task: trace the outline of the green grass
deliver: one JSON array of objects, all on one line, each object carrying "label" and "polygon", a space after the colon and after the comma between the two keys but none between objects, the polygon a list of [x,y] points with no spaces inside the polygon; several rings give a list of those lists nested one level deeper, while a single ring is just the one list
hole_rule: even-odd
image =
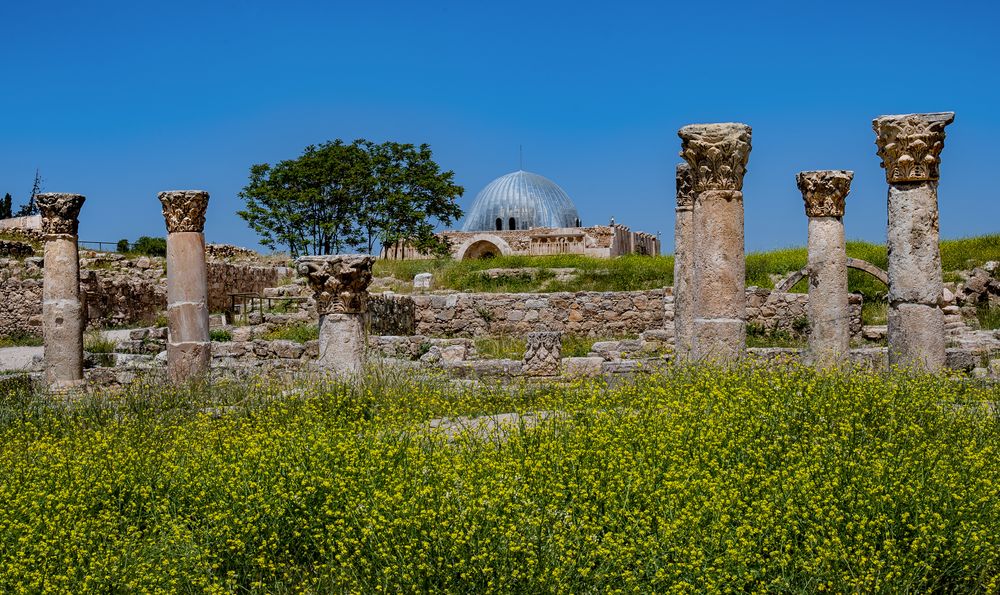
[{"label": "green grass", "polygon": [[[600,382],[537,386],[514,384],[461,387],[419,377],[369,378],[354,386],[303,380],[291,386],[262,379],[204,387],[167,388],[151,382],[117,394],[93,394],[73,403],[33,393],[21,379],[0,382],[0,592],[452,592],[459,593],[750,592],[996,592],[1000,573],[1000,426],[991,407],[997,390],[943,377],[868,374],[824,375],[794,365],[774,370],[748,365],[739,369],[685,368],[609,387]],[[430,419],[501,411],[550,413],[537,425],[516,422],[502,430],[433,428]]]},{"label": "green grass", "polygon": [[1000,329],[1000,307],[992,307],[984,306],[979,308],[978,308],[976,313],[980,329],[987,330],[991,330]]},{"label": "green grass", "polygon": [[99,331],[90,331],[84,337],[84,350],[91,353],[98,354],[106,354],[113,353],[117,346],[115,341],[107,338]]},{"label": "green grass", "polygon": [[[475,341],[477,356],[481,359],[521,359],[524,355],[526,348],[526,339],[504,335],[499,336],[477,337]],[[621,338],[599,338],[567,334],[562,336],[561,357],[584,357],[589,354],[594,343],[601,341],[619,340]]]},{"label": "green grass", "polygon": [[0,348],[11,347],[18,347],[39,346],[43,346],[43,339],[41,336],[28,333],[17,333],[4,337],[0,337]]},{"label": "green grass", "polygon": [[[449,259],[396,261],[378,260],[375,266],[375,276],[388,276],[408,282],[419,272],[433,272],[435,286],[439,288],[486,292],[591,291],[627,291],[660,288],[673,284],[673,258],[669,256],[652,257],[626,256],[614,259],[602,259],[577,255],[554,255],[550,256],[505,256],[481,260],[454,261]],[[543,269],[533,277],[527,274],[517,274],[496,279],[486,278],[481,272],[488,269],[515,269],[527,267]],[[574,281],[556,282],[550,269],[555,268],[579,268],[580,274]]]},{"label": "green grass", "polygon": [[288,340],[300,343],[304,343],[308,341],[319,339],[319,330],[318,325],[312,324],[299,323],[278,328],[265,334],[262,339],[269,340]]},{"label": "green grass", "polygon": [[223,329],[214,329],[210,331],[210,340],[216,342],[228,342],[232,341],[232,334],[230,331]]}]

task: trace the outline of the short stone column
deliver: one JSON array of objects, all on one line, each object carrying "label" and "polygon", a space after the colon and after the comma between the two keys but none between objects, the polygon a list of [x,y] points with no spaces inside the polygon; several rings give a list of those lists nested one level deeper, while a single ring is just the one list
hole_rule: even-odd
[{"label": "short stone column", "polygon": [[888,195],[888,234],[887,238],[889,289],[888,335],[890,365],[921,368],[928,371],[937,371],[945,365],[945,340],[943,314],[940,305],[943,289],[939,239],[939,226],[937,196],[940,156],[944,146],[945,127],[954,120],[954,112],[881,116],[873,121],[878,150],[889,186]]},{"label": "short stone column", "polygon": [[366,349],[365,332],[365,314],[367,310],[368,293],[367,289],[372,279],[372,269],[374,257],[366,255],[332,255],[303,257],[297,260],[298,272],[306,278],[313,291],[320,320],[318,367],[341,376],[352,376],[360,374],[363,370]]},{"label": "short stone column", "polygon": [[527,334],[527,342],[522,371],[526,376],[539,377],[556,376],[560,374],[561,360],[561,346],[562,332],[532,332]]},{"label": "short stone column", "polygon": [[853,172],[843,170],[801,171],[796,177],[798,187],[802,194],[808,219],[808,248],[809,298],[807,310],[810,327],[808,358],[817,367],[837,366],[844,361],[850,350],[850,324],[847,259],[843,219],[846,197],[850,190]]},{"label": "short stone column", "polygon": [[692,224],[693,280],[694,321],[692,327],[691,354],[692,359],[728,363],[743,357],[746,345],[746,315],[743,200],[742,185],[751,146],[751,127],[738,123],[717,123],[684,126],[678,133],[682,141],[681,155],[690,166],[695,196]]},{"label": "short stone column", "polygon": [[195,378],[207,376],[211,362],[211,350],[207,293],[207,273],[204,237],[203,233],[209,196],[206,191],[188,190],[184,191],[165,191],[158,194],[167,228],[167,280],[168,324],[167,367],[169,379],[175,383],[183,383]]},{"label": "short stone column", "polygon": [[685,359],[690,355],[692,330],[694,317],[693,282],[693,257],[692,242],[693,210],[695,197],[690,167],[686,162],[676,165],[676,188],[674,270],[673,277],[675,348],[675,357],[679,360]]},{"label": "short stone column", "polygon": [[43,318],[45,377],[46,384],[55,391],[72,388],[83,383],[83,332],[85,324],[83,307],[81,302],[78,248],[78,216],[86,198],[82,195],[61,193],[36,194],[35,199],[41,213],[44,239]]}]

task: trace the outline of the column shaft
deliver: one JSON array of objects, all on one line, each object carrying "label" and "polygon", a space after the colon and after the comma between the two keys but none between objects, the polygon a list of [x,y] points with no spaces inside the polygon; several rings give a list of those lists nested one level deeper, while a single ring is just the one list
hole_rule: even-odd
[{"label": "column shaft", "polygon": [[674,278],[673,284],[674,306],[675,354],[677,361],[690,357],[694,315],[693,282],[694,260],[693,242],[694,194],[689,165],[685,164],[678,164],[676,169],[677,191],[677,203],[675,214]]},{"label": "column shaft", "polygon": [[167,346],[168,374],[172,381],[180,383],[208,373],[211,361],[211,349],[209,329],[209,313],[207,301],[207,273],[204,237],[200,232],[175,232],[167,235],[167,264],[168,342]]},{"label": "column shaft", "polygon": [[710,360],[722,363],[739,359],[745,351],[746,339],[746,320],[744,226],[742,192],[727,190],[710,190],[699,193],[696,198],[693,219],[694,253],[694,302],[695,315],[692,328],[692,357],[697,360]]},{"label": "column shaft", "polygon": [[43,304],[43,325],[45,372],[46,384],[55,389],[68,388],[81,383],[83,379],[83,333],[85,324],[79,288],[79,263],[77,241],[75,236],[62,236],[45,241],[44,251]]},{"label": "column shaft", "polygon": [[848,305],[848,276],[844,226],[841,217],[809,217],[808,228],[808,245],[809,289],[808,316],[810,324],[809,345],[810,358],[817,366],[824,367],[841,363],[848,353],[850,346],[850,321]]}]

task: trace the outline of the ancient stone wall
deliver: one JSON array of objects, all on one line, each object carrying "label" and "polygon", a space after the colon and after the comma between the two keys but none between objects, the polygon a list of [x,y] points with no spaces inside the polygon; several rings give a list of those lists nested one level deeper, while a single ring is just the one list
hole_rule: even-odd
[{"label": "ancient stone wall", "polygon": [[415,304],[416,330],[417,334],[465,336],[493,334],[521,335],[529,332],[550,330],[579,335],[603,336],[637,334],[647,329],[664,327],[664,290],[629,292],[564,292],[541,294],[501,294],[458,293],[446,295],[415,295],[411,297]]},{"label": "ancient stone wall", "polygon": [[285,268],[209,261],[207,265],[208,289],[208,307],[210,312],[229,311],[231,304],[230,293],[248,293],[261,294],[265,288],[278,286],[283,277],[293,274],[291,270]]},{"label": "ancient stone wall", "polygon": [[401,336],[412,335],[416,334],[415,302],[408,296],[388,294],[373,294],[369,296],[368,302],[367,321],[369,333],[373,335],[394,335]]},{"label": "ancient stone wall", "polygon": [[[122,254],[89,252],[81,254],[81,292],[88,325],[101,327],[151,323],[166,307],[165,259],[153,257],[128,258]],[[0,258],[0,336],[40,333],[42,262],[41,256],[22,259]],[[264,288],[278,285],[284,275],[292,274],[290,269],[244,264],[209,262],[208,266],[209,306],[211,311],[227,310],[230,302],[229,293],[238,292],[260,293]]]},{"label": "ancient stone wall", "polygon": [[[668,329],[672,334],[674,299],[671,289],[628,292],[567,292],[536,294],[497,293],[463,293],[406,296],[387,294],[372,297],[379,302],[379,327],[373,327],[373,333],[382,334],[444,336],[517,335],[548,330],[588,336],[617,336],[636,335],[651,329]],[[808,302],[808,294],[773,292],[767,289],[747,288],[747,322],[765,331],[782,331],[802,335],[807,327],[806,309]],[[850,297],[851,336],[861,336],[861,300],[859,294]],[[399,322],[388,321],[394,312],[401,312]],[[410,327],[410,303],[414,324]]]}]

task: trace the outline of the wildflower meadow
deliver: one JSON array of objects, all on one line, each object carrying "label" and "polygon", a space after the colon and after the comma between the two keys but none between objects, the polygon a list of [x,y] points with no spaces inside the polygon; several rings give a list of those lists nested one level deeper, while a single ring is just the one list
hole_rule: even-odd
[{"label": "wildflower meadow", "polygon": [[1000,432],[995,405],[998,388],[957,378],[862,372],[824,374],[793,365],[775,370],[748,363],[738,368],[682,367],[611,385],[601,380],[558,384],[453,384],[443,379],[388,373],[351,385],[302,377],[290,383],[264,379],[170,390],[152,382],[68,403],[40,395],[14,377],[0,381],[0,589],[4,593],[68,592],[471,592],[636,593],[669,592],[996,592],[1000,587]]}]

